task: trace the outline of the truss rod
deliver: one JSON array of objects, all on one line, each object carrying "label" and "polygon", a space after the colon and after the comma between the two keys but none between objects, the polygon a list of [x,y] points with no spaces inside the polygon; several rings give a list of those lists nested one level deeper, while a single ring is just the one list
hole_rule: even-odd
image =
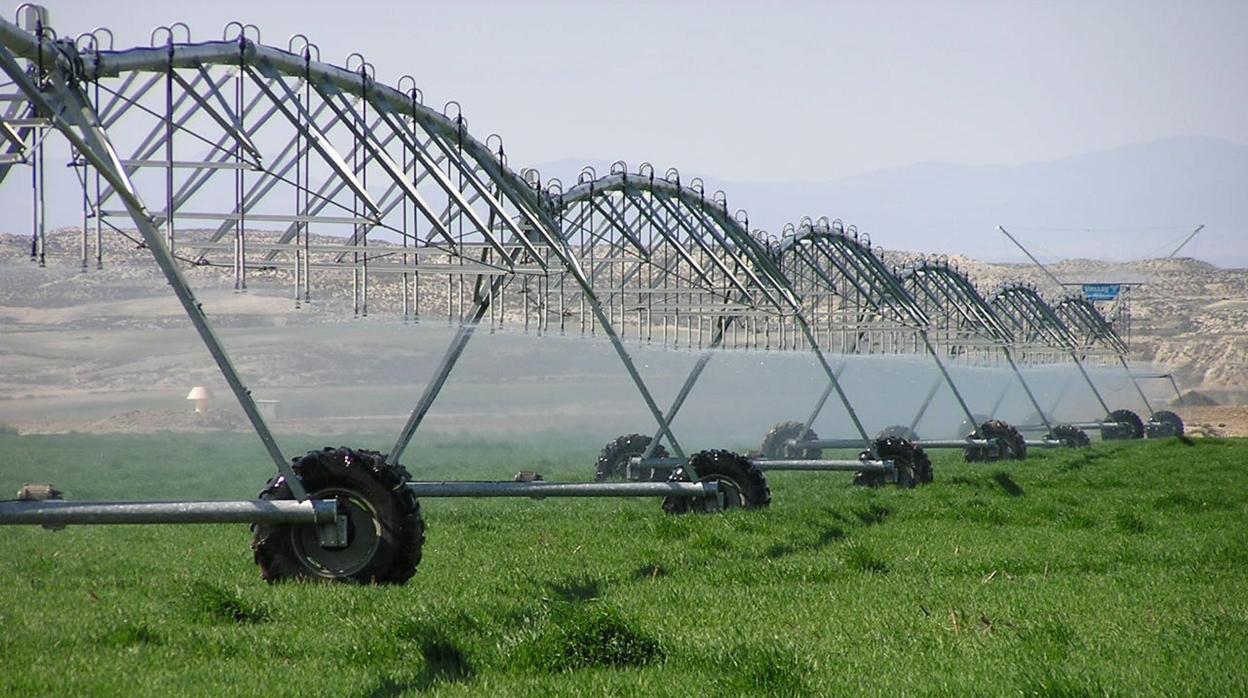
[{"label": "truss rod", "polygon": [[[29,80],[7,47],[0,45],[0,65],[17,83],[31,102],[52,119],[57,128],[95,169],[109,181],[123,199],[153,256],[249,419],[279,471],[286,479],[293,495],[300,501],[307,500],[307,493],[285,457],[259,411],[255,401],[241,379],[171,255],[166,248],[159,232],[126,174],[107,136],[77,86],[66,83],[58,71],[53,73],[56,88],[64,102],[65,114],[51,106],[40,89]],[[82,137],[75,132],[74,124],[82,129]],[[10,29],[7,22],[0,25],[0,29]]]}]

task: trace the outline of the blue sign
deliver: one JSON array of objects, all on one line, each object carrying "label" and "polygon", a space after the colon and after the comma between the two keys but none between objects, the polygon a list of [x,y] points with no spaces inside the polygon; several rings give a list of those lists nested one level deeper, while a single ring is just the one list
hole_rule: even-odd
[{"label": "blue sign", "polygon": [[1112,301],[1118,298],[1120,291],[1120,284],[1082,284],[1083,294],[1088,301]]}]

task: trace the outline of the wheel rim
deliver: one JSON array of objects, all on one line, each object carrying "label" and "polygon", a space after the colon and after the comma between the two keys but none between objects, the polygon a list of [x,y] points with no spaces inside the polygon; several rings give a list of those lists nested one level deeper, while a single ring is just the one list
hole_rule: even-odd
[{"label": "wheel rim", "polygon": [[[704,511],[725,511],[737,508],[744,508],[746,504],[745,497],[736,482],[726,478],[714,476],[700,480],[704,482],[714,482],[719,489],[720,495],[716,497],[709,497],[701,500]],[[712,504],[714,508],[707,508],[707,504]]]},{"label": "wheel rim", "polygon": [[322,547],[317,527],[312,525],[291,527],[291,532],[293,548],[301,563],[316,576],[331,578],[348,577],[360,571],[372,560],[381,543],[381,527],[375,511],[365,498],[356,491],[342,488],[328,488],[312,493],[312,497],[318,499],[336,498],[345,503],[347,522],[347,544],[344,548],[330,549]]}]

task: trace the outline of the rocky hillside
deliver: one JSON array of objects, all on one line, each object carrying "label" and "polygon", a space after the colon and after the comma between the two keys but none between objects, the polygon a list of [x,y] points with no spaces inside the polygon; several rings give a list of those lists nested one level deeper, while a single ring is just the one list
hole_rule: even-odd
[{"label": "rocky hillside", "polygon": [[[1239,401],[1248,396],[1248,269],[1223,269],[1201,261],[1181,258],[1112,263],[1083,259],[1069,260],[1049,266],[1050,271],[1062,282],[1140,282],[1130,290],[1130,344],[1132,359],[1153,362],[1174,372],[1181,387],[1219,396],[1224,400]],[[1033,265],[991,264],[956,255],[949,260],[968,273],[986,294],[1005,283],[1022,281],[1035,284],[1048,299],[1062,294],[1045,274]],[[897,263],[906,263],[917,256],[909,253],[886,253]]]}]

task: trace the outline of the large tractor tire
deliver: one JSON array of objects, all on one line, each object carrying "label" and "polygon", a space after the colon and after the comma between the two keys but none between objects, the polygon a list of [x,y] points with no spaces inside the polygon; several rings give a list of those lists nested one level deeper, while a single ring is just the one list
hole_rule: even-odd
[{"label": "large tractor tire", "polygon": [[1090,439],[1085,431],[1070,424],[1058,424],[1045,436],[1045,440],[1056,441],[1061,441],[1066,448],[1082,448],[1090,446]]},{"label": "large tractor tire", "polygon": [[695,482],[716,482],[719,488],[719,495],[712,497],[693,498],[681,497],[665,497],[662,505],[664,511],[673,514],[681,514],[690,512],[707,513],[739,508],[746,509],[761,509],[770,505],[771,493],[764,473],[745,457],[727,450],[707,450],[693,455],[687,466],[674,471],[668,480],[686,482],[690,481],[690,471]]},{"label": "large tractor tire", "polygon": [[1153,439],[1182,436],[1184,432],[1184,425],[1180,416],[1170,410],[1164,410],[1153,413],[1145,428],[1147,438]]},{"label": "large tractor tire", "polygon": [[895,482],[898,487],[912,488],[919,484],[930,483],[933,478],[932,469],[930,460],[921,448],[907,440],[893,437],[876,440],[873,450],[862,451],[859,456],[861,461],[878,459],[895,461],[896,477],[892,478],[884,473],[873,471],[859,471],[855,473],[852,481],[855,486],[878,487]]},{"label": "large tractor tire", "polygon": [[1014,426],[999,420],[987,420],[970,434],[968,438],[989,440],[995,443],[987,447],[973,446],[967,447],[964,452],[965,462],[993,462],[1001,460],[1022,460],[1026,458],[1027,448],[1025,438]]},{"label": "large tractor tire", "polygon": [[818,439],[818,435],[812,430],[806,431],[804,423],[795,421],[786,421],[778,424],[766,434],[761,444],[760,451],[763,458],[771,459],[816,460],[820,458],[822,454],[821,449],[805,448],[789,445],[788,441],[801,438],[805,440],[813,440]]},{"label": "large tractor tire", "polygon": [[[623,478],[626,474],[631,458],[643,456],[653,440],[650,436],[636,433],[621,436],[607,444],[601,452],[596,464],[595,480],[601,482],[613,478]],[[643,481],[665,481],[669,473],[665,470],[657,472],[653,469],[646,469],[641,473]],[[659,458],[668,457],[668,451],[660,444],[655,449],[653,456]]]},{"label": "large tractor tire", "polygon": [[[425,533],[418,500],[405,485],[412,479],[403,466],[387,464],[381,454],[371,451],[327,447],[294,460],[293,468],[312,499],[336,499],[347,518],[347,543],[339,548],[322,547],[316,524],[253,524],[252,549],[263,578],[270,582],[292,579],[380,584],[403,584],[413,575],[420,560]],[[293,497],[286,479],[279,474],[269,482],[259,496],[264,500],[287,500]]]},{"label": "large tractor tire", "polygon": [[1145,435],[1145,427],[1143,421],[1135,412],[1125,409],[1113,410],[1103,421],[1107,424],[1101,427],[1101,436],[1104,441],[1142,439]]}]

